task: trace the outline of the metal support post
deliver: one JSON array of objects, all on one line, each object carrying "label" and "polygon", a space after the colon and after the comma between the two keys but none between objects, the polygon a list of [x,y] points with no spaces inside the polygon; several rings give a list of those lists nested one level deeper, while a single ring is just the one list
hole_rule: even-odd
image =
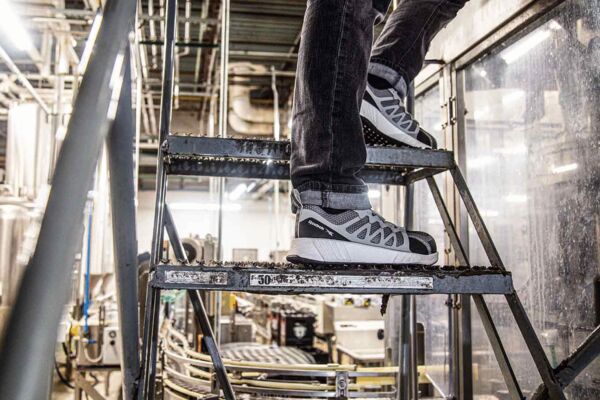
[{"label": "metal support post", "polygon": [[163,61],[163,70],[161,100],[159,139],[160,146],[157,161],[156,196],[152,248],[152,261],[151,265],[155,266],[160,262],[162,251],[162,246],[164,230],[163,217],[164,208],[167,185],[167,179],[162,154],[162,144],[169,134],[172,111],[172,102],[174,71],[174,40],[176,24],[175,24],[177,9],[177,4],[176,0],[167,0],[165,5],[166,9],[165,38]]},{"label": "metal support post", "polygon": [[154,399],[155,385],[155,369],[157,357],[158,339],[158,331],[160,315],[160,289],[149,285],[146,294],[146,304],[144,320],[144,328],[142,354],[142,374],[137,393],[137,400],[143,400]]},{"label": "metal support post", "polygon": [[[235,400],[235,394],[227,376],[227,372],[220,356],[208,316],[201,297],[199,291],[195,290],[188,290],[188,295],[193,307],[195,315],[203,333],[203,342],[212,360],[219,385],[225,396],[226,400]],[[165,227],[172,247],[176,257],[180,262],[187,263],[188,261],[183,246],[181,242],[169,208],[165,203],[164,218]]]},{"label": "metal support post", "polygon": [[[154,386],[157,351],[160,298],[160,290],[149,285],[147,292],[143,339],[142,370],[143,374],[138,391],[138,400],[154,399]],[[172,109],[174,44],[175,23],[177,8],[176,0],[167,0],[166,5],[165,40],[163,60],[163,68],[159,138],[159,143],[163,143],[169,134]],[[151,252],[151,270],[159,263],[162,255],[162,246],[164,230],[163,215],[167,184],[167,178],[163,163],[162,152],[162,146],[160,146],[157,161],[156,194],[152,247]]]},{"label": "metal support post", "polygon": [[[473,298],[484,326],[488,338],[490,342],[512,399],[517,400],[524,399],[523,395],[497,330],[482,295],[474,295]],[[465,250],[459,239],[458,234],[449,214],[438,187],[433,177],[428,177],[427,181],[435,203],[439,212],[457,259],[461,265],[470,266]]]},{"label": "metal support post", "polygon": [[416,296],[414,295],[409,296],[410,322],[410,370],[410,384],[411,400],[418,400],[419,395],[418,386],[418,365],[417,358],[418,354],[417,347],[417,313]]},{"label": "metal support post", "polygon": [[114,67],[121,71],[121,64],[116,62],[118,54],[123,51],[134,18],[136,2],[132,0],[119,1],[111,0],[106,4],[102,26],[88,67],[84,75],[53,176],[52,186],[35,251],[23,275],[18,295],[7,325],[11,327],[3,337],[0,349],[0,398],[25,400],[39,399],[40,387],[45,386],[51,371],[48,366],[53,354],[58,324],[69,296],[72,268],[76,253],[80,248],[84,207],[102,145],[109,127],[107,117],[116,82],[112,81]]},{"label": "metal support post", "polygon": [[[584,340],[584,342],[555,369],[556,374],[563,387],[568,385],[593,361],[600,355],[600,326],[597,326],[595,330]],[[541,400],[548,398],[548,392],[546,386],[542,383],[531,398],[531,400]]]},{"label": "metal support post", "polygon": [[397,400],[410,400],[410,390],[411,386],[410,381],[410,311],[410,303],[408,295],[402,295],[401,298],[400,323],[399,348],[398,362],[399,368],[399,375],[397,393]]},{"label": "metal support post", "polygon": [[[414,295],[406,296],[406,306],[403,299],[402,320],[407,322],[407,326],[403,331],[407,336],[407,341],[408,349],[405,355],[407,359],[408,374],[407,389],[411,400],[418,400],[418,381],[417,358],[417,339],[416,335],[417,329],[416,306],[416,299]],[[406,186],[405,217],[405,227],[411,230],[413,225],[414,205],[414,186],[410,184]],[[415,92],[414,83],[409,84],[406,102],[408,111],[414,114],[415,100]]]},{"label": "metal support post", "polygon": [[217,378],[226,400],[235,400],[235,394],[229,381],[225,367],[220,356],[217,344],[215,340],[213,331],[205,309],[198,291],[190,290],[188,293],[197,319],[203,334],[202,340],[205,348],[211,357]]},{"label": "metal support post", "polygon": [[167,203],[164,206],[164,225],[168,235],[170,244],[173,249],[175,257],[180,263],[188,264],[189,261],[175,225],[170,208]]},{"label": "metal support post", "polygon": [[[535,364],[545,385],[547,386],[549,395],[552,400],[564,400],[565,396],[549,362],[544,350],[521,302],[517,294],[513,293],[506,296],[507,301]],[[458,168],[452,168],[450,172],[460,195],[490,262],[494,266],[505,270],[505,268],[500,256],[483,221],[465,180]]]},{"label": "metal support post", "polygon": [[472,316],[471,311],[471,300],[469,295],[462,294],[458,296],[460,307],[458,311],[458,318],[460,325],[460,331],[459,352],[460,356],[459,363],[460,400],[473,400],[472,359],[472,347],[471,324],[471,320]]},{"label": "metal support post", "polygon": [[128,47],[125,52],[123,72],[123,82],[116,116],[108,136],[107,142],[111,187],[110,191],[117,292],[119,325],[121,336],[122,359],[121,366],[123,381],[123,395],[126,400],[134,399],[135,385],[140,373],[138,329],[138,284],[136,223],[134,171],[133,155],[134,123],[132,110],[130,52]]}]

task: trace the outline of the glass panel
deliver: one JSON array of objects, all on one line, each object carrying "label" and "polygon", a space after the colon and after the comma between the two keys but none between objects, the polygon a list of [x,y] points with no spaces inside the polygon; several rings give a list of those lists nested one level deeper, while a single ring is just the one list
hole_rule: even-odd
[{"label": "glass panel", "polygon": [[[594,281],[600,270],[599,160],[600,58],[600,17],[596,2],[567,1],[540,26],[494,53],[464,69],[466,116],[466,171],[467,181],[504,262],[513,273],[514,284],[551,362],[555,366],[572,351],[595,326],[594,297]],[[524,391],[533,391],[541,381],[503,297],[487,296],[491,310]],[[473,317],[474,362],[478,369],[475,392],[479,394],[491,394],[501,398],[505,387],[478,317]],[[567,390],[570,399],[589,400],[600,398],[600,365],[596,361]],[[474,228],[469,226],[469,253],[473,264],[489,264]]]},{"label": "glass panel", "polygon": [[[431,379],[447,394],[449,386],[449,342],[448,309],[446,305],[447,296],[443,295],[417,296],[418,323],[423,324],[425,333],[424,342],[424,364],[432,367],[428,373]],[[436,242],[440,256],[439,263],[443,263],[444,233],[444,227],[426,181],[420,181],[414,184],[414,229],[426,232],[433,236]],[[442,127],[443,114],[440,105],[440,90],[437,85],[415,99],[415,118],[421,123],[422,127],[435,137],[439,147],[444,148],[444,137]],[[437,175],[436,180],[440,190],[444,191],[443,175]]]}]

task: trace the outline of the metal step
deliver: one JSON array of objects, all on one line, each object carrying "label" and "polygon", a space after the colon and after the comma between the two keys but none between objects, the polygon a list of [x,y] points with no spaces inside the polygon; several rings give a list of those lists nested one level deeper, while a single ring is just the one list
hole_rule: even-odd
[{"label": "metal step", "polygon": [[410,265],[380,266],[371,265],[323,266],[302,266],[290,264],[260,263],[225,263],[215,266],[198,265],[194,266],[163,264],[156,267],[151,282],[154,287],[162,289],[181,289],[234,291],[267,294],[307,294],[330,293],[357,294],[513,294],[512,278],[510,273],[499,269],[488,267],[449,267]]},{"label": "metal step", "polygon": [[[289,162],[291,150],[290,142],[252,139],[228,139],[208,137],[169,135],[161,147],[165,163],[166,173],[173,175],[214,176],[227,177],[270,179],[289,179]],[[408,184],[449,169],[455,166],[452,152],[441,150],[429,150],[404,147],[367,147],[367,164],[360,174],[361,178],[369,183],[375,183],[399,185]]]}]

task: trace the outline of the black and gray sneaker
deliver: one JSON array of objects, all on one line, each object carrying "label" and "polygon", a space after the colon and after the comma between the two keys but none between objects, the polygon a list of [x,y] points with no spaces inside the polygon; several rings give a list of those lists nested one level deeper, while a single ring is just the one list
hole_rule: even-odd
[{"label": "black and gray sneaker", "polygon": [[411,264],[432,265],[437,262],[438,256],[434,239],[426,233],[408,231],[387,221],[371,210],[337,210],[322,208],[315,205],[305,205],[298,208],[296,218],[296,231],[287,258],[288,262],[315,264]]},{"label": "black and gray sneaker", "polygon": [[420,148],[437,148],[436,140],[432,135],[425,131],[406,109],[402,98],[384,79],[369,75],[361,106],[360,113],[363,124],[363,131],[366,143],[372,145],[405,145]]}]

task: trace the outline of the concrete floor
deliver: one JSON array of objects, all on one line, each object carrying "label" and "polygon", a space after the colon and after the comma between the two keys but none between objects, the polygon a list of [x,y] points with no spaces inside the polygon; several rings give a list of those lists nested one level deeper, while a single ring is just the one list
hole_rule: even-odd
[{"label": "concrete floor", "polygon": [[[107,400],[118,400],[121,388],[121,378],[119,372],[110,372],[110,381],[108,389],[108,394],[107,396],[105,383],[106,381],[106,373],[97,372],[99,373],[93,373],[99,382],[93,386]],[[51,398],[53,400],[71,400],[75,399],[75,390],[67,387],[61,381],[56,378],[54,382],[53,392]],[[90,397],[86,397],[84,393],[81,398],[84,399],[89,399]],[[93,379],[88,378],[89,382]]]}]

